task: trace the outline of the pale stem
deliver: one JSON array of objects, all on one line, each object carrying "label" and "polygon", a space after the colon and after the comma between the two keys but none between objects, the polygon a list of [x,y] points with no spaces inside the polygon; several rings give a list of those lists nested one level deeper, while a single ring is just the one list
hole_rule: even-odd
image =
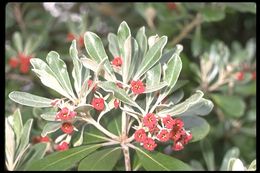
[{"label": "pale stem", "polygon": [[122,136],[126,136],[126,132],[127,126],[126,128],[127,123],[126,120],[127,122],[126,114],[123,110],[122,113],[122,130],[121,128],[122,134],[121,132]]},{"label": "pale stem", "polygon": [[129,147],[127,145],[123,144],[121,144],[124,157],[125,161],[125,170],[127,171],[131,171],[131,165],[129,151]]},{"label": "pale stem", "polygon": [[103,146],[107,146],[119,144],[119,141],[109,141],[111,142],[102,143],[101,145]]},{"label": "pale stem", "polygon": [[88,122],[93,125],[102,132],[106,135],[112,139],[117,140],[118,138],[119,137],[113,134],[107,130],[93,119],[85,118],[81,118],[84,120]]}]

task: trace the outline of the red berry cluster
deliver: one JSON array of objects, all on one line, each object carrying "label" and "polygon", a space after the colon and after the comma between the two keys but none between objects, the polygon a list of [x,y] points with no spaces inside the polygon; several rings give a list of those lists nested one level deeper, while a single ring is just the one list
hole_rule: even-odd
[{"label": "red berry cluster", "polygon": [[[72,123],[72,119],[77,115],[77,112],[69,110],[67,107],[63,107],[61,110],[56,113],[56,120],[61,120],[62,122],[61,126],[61,130],[66,134],[71,135],[74,131],[74,127]],[[56,150],[65,150],[69,148],[69,144],[65,141],[63,141],[57,146]],[[56,101],[55,99],[53,103],[56,103],[57,99]]]},{"label": "red berry cluster", "polygon": [[119,67],[121,67],[122,63],[122,58],[120,57],[115,57],[112,62],[112,65]]},{"label": "red berry cluster", "polygon": [[156,139],[160,142],[166,142],[170,140],[174,142],[172,149],[176,151],[181,150],[182,150],[187,143],[192,139],[192,134],[184,129],[184,122],[180,119],[177,118],[173,119],[169,114],[165,117],[161,118],[152,113],[147,113],[143,119],[143,128],[136,130],[134,137],[136,141],[141,143],[145,149],[150,150],[148,151],[153,151],[157,145],[155,141]]},{"label": "red berry cluster", "polygon": [[84,46],[84,39],[82,35],[77,35],[72,33],[68,33],[67,36],[67,41],[74,41],[72,40],[76,39],[77,43],[78,44],[80,48]]},{"label": "red berry cluster", "polygon": [[172,2],[167,2],[169,3],[166,3],[167,8],[170,10],[176,10],[177,8],[177,7],[176,3]]},{"label": "red berry cluster", "polygon": [[137,81],[132,80],[131,83],[131,89],[134,94],[140,94],[144,92],[145,91],[145,87],[142,81],[141,80],[137,80]]},{"label": "red berry cluster", "polygon": [[20,65],[19,69],[21,73],[25,73],[24,74],[29,72],[30,62],[30,58],[31,60],[32,56],[25,55],[24,53],[18,53],[18,56],[16,57],[12,57],[10,58],[8,63],[10,67],[15,69],[16,68]]}]

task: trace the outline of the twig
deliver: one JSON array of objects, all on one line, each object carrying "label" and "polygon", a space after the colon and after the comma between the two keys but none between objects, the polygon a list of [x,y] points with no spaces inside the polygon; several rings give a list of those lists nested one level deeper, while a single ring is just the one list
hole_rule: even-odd
[{"label": "twig", "polygon": [[174,39],[173,40],[171,43],[173,45],[175,45],[185,38],[192,30],[192,29],[201,24],[203,20],[202,21],[202,16],[198,13],[195,18],[194,18],[192,22],[185,26],[181,33]]},{"label": "twig", "polygon": [[14,6],[14,15],[17,22],[23,33],[24,33],[24,32],[26,29],[26,27],[22,17],[22,12],[21,11],[20,4],[19,3],[15,3]]},{"label": "twig", "polygon": [[127,145],[123,144],[121,144],[124,156],[125,162],[125,170],[127,171],[131,171],[131,166],[129,152],[129,147]]}]

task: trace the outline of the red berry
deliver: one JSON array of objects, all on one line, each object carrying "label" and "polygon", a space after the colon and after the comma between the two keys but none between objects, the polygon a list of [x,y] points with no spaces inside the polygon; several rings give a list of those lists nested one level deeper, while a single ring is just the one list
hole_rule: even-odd
[{"label": "red berry", "polygon": [[131,81],[131,89],[134,94],[140,94],[144,92],[145,90],[144,84],[143,84],[141,80],[137,80],[139,81]]},{"label": "red berry", "polygon": [[104,99],[102,98],[93,98],[92,102],[91,103],[94,108],[99,111],[102,111],[105,107],[104,103]]},{"label": "red berry", "polygon": [[143,143],[145,143],[143,145],[145,149],[150,150],[148,151],[153,151],[157,145],[153,139],[151,138],[146,138]]},{"label": "red berry", "polygon": [[56,150],[63,151],[69,149],[69,147],[68,143],[64,141],[65,142],[60,143],[57,147]]},{"label": "red berry", "polygon": [[170,133],[166,130],[165,129],[161,130],[161,131],[157,136],[157,137],[161,142],[165,142],[169,140],[170,136]]},{"label": "red berry", "polygon": [[176,141],[172,147],[173,150],[178,151],[183,149],[184,147],[184,145],[179,141],[177,141],[177,143]]},{"label": "red berry", "polygon": [[119,106],[120,102],[118,99],[117,99],[114,100],[114,106],[116,110]]},{"label": "red berry", "polygon": [[40,140],[40,142],[50,142],[50,138],[47,136],[43,137],[41,137]]},{"label": "red berry", "polygon": [[15,57],[11,57],[8,62],[8,63],[11,68],[16,68],[19,64],[19,59]]},{"label": "red berry", "polygon": [[237,72],[235,75],[236,80],[241,81],[244,79],[244,72],[240,71],[241,72]]},{"label": "red berry", "polygon": [[62,124],[61,129],[64,133],[71,134],[74,130],[74,128],[72,124],[68,122],[66,122]]},{"label": "red berry", "polygon": [[252,80],[256,80],[256,71],[255,71],[251,73],[251,78]]},{"label": "red berry", "polygon": [[115,57],[112,62],[112,64],[118,67],[122,65],[122,58],[120,57]]},{"label": "red berry", "polygon": [[67,41],[71,41],[75,39],[75,37],[73,33],[68,33],[67,35],[67,39],[66,37]]},{"label": "red berry", "polygon": [[144,115],[143,122],[144,126],[149,127],[147,128],[151,129],[155,127],[157,123],[157,118],[156,120],[155,114],[151,113],[148,113],[148,115],[147,113],[145,117]]},{"label": "red berry", "polygon": [[84,45],[84,40],[83,36],[80,36],[78,39],[78,41],[79,47],[83,47]]},{"label": "red berry", "polygon": [[26,73],[30,72],[29,71],[29,66],[30,68],[29,64],[21,64],[20,68],[20,72],[25,74]]},{"label": "red berry", "polygon": [[173,125],[174,125],[174,121],[170,115],[167,115],[167,116],[163,118],[163,122],[164,126],[168,129],[172,129]]},{"label": "red berry", "polygon": [[177,8],[176,3],[170,2],[166,4],[168,9],[171,10],[175,10]]},{"label": "red berry", "polygon": [[135,140],[138,142],[144,142],[144,141],[147,137],[144,129],[140,129],[136,131],[134,135]]}]

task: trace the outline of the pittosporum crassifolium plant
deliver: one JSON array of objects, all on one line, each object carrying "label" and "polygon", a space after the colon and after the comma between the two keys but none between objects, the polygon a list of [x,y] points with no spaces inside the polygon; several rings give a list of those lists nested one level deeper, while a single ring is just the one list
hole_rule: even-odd
[{"label": "pittosporum crassifolium plant", "polygon": [[58,92],[62,97],[50,99],[27,93],[16,91],[10,92],[9,97],[16,102],[28,106],[49,109],[40,116],[47,122],[42,131],[43,137],[51,133],[60,133],[54,140],[58,151],[30,164],[27,170],[67,170],[73,168],[80,170],[112,170],[120,160],[124,160],[124,170],[137,170],[141,168],[145,170],[191,170],[188,164],[163,153],[158,146],[170,145],[175,152],[186,148],[188,143],[197,141],[205,137],[209,131],[209,126],[206,120],[197,115],[206,115],[214,108],[211,101],[203,98],[203,92],[199,90],[195,91],[191,96],[182,101],[184,94],[180,88],[187,82],[178,79],[182,68],[182,62],[180,56],[183,47],[177,44],[174,50],[165,54],[163,50],[167,42],[167,37],[155,35],[147,39],[144,27],[140,28],[134,38],[126,22],[121,22],[117,34],[108,33],[109,50],[113,57],[107,54],[100,38],[95,33],[87,31],[84,35],[84,40],[87,56],[78,54],[76,40],[72,41],[69,52],[73,62],[72,76],[73,82],[71,82],[66,65],[57,52],[51,51],[46,58],[47,63],[37,58],[32,58],[30,62],[35,73],[44,85]]}]

